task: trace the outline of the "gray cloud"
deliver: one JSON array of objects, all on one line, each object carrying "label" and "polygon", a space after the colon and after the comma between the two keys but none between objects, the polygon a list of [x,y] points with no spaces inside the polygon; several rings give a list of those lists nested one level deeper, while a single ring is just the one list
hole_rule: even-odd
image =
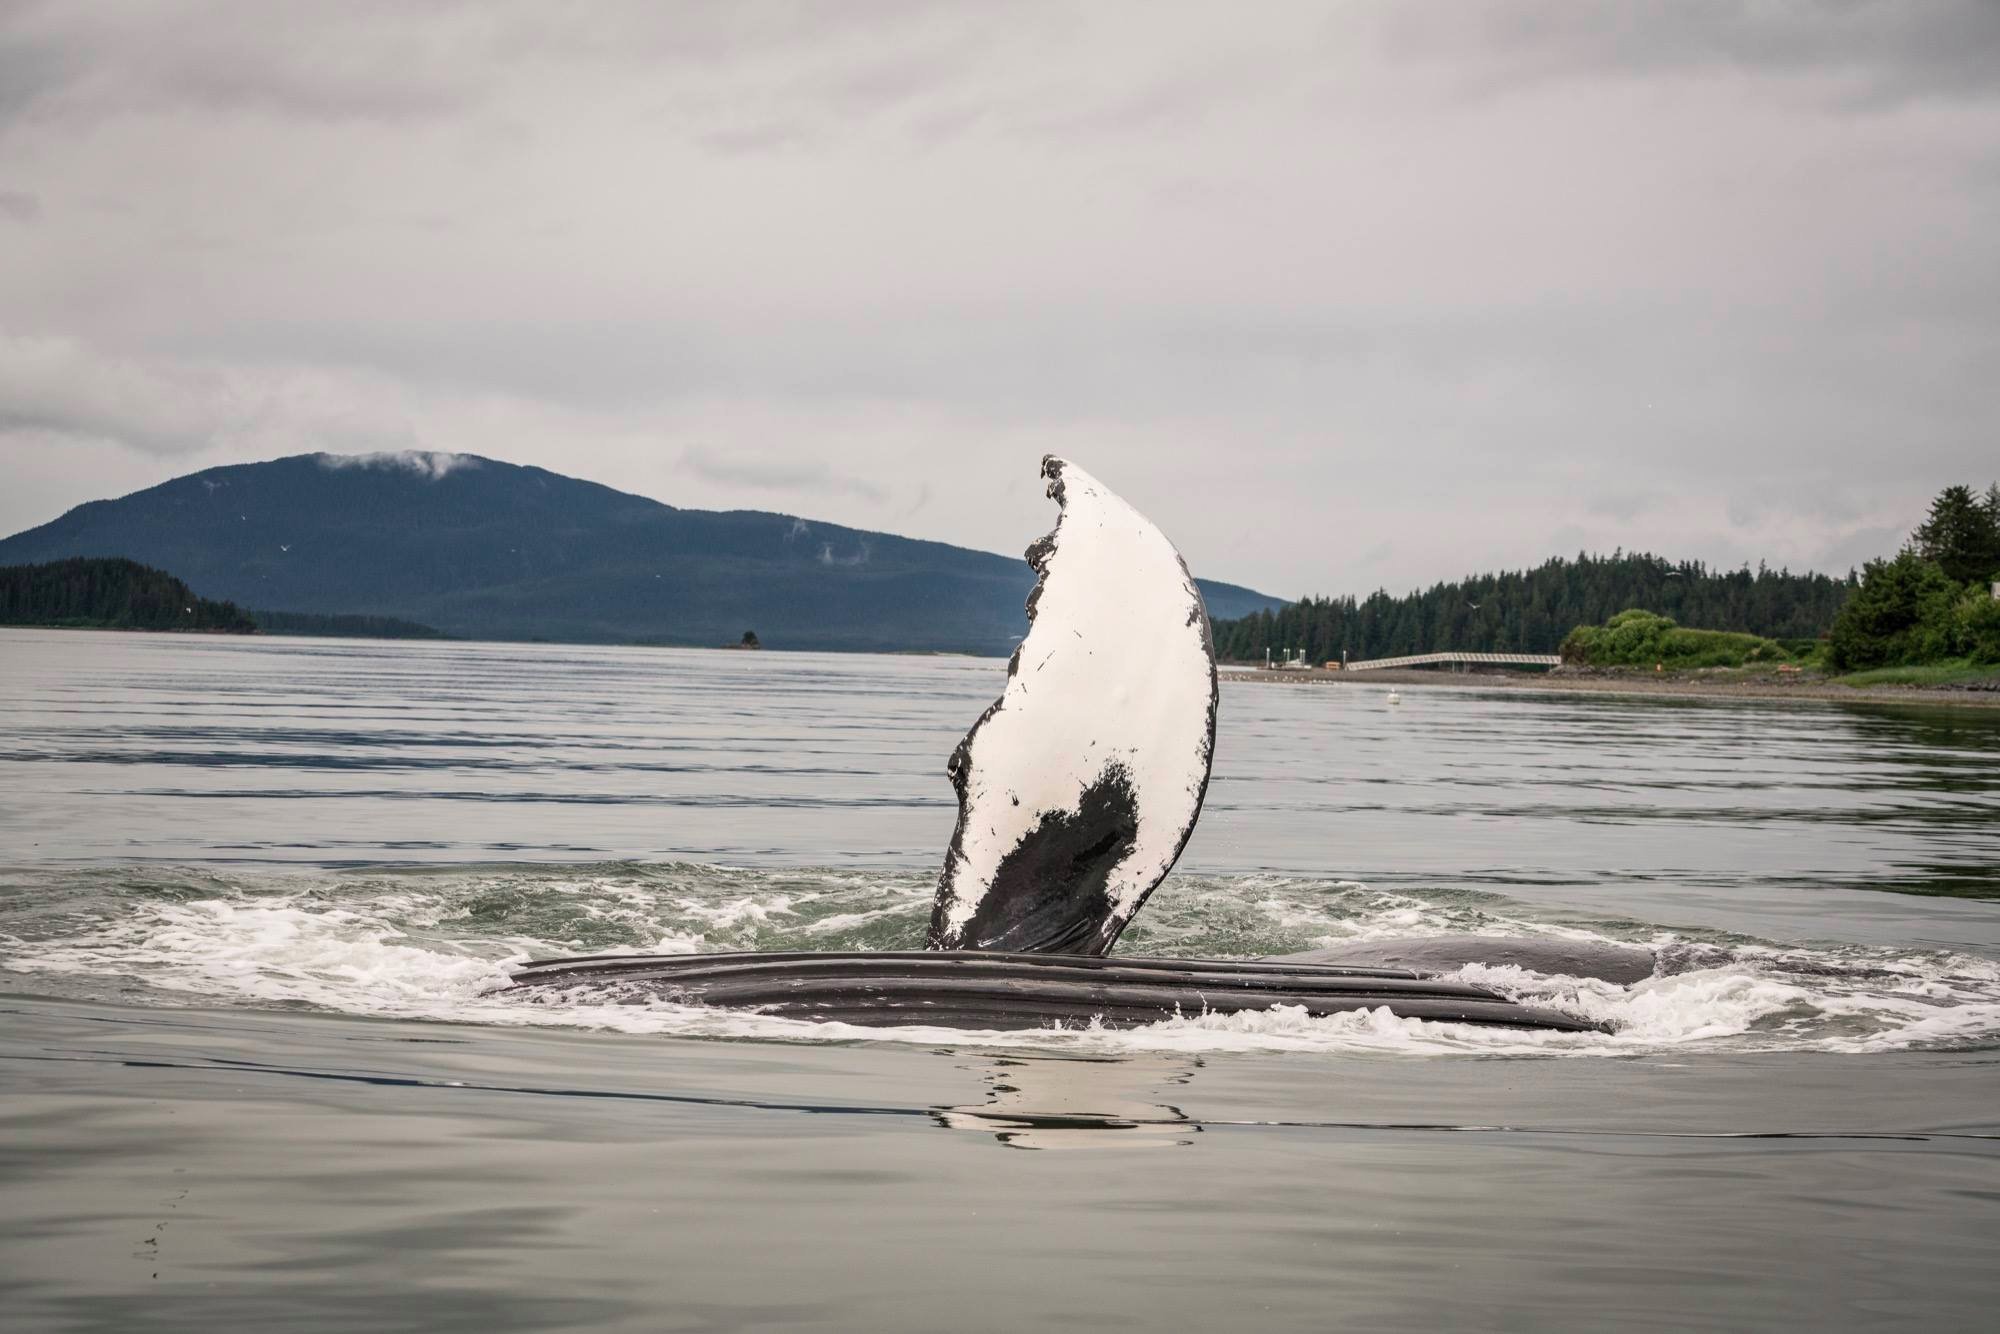
[{"label": "gray cloud", "polygon": [[233,366],[165,358],[108,354],[72,338],[9,334],[0,329],[0,435],[118,443],[141,455],[185,457],[220,447],[259,453],[295,452],[323,444],[345,449],[406,448],[411,432],[406,420],[377,390],[370,403],[370,385],[330,382],[322,373],[264,365]]},{"label": "gray cloud", "polygon": [[99,358],[73,340],[45,337],[0,337],[0,430],[33,430],[127,443],[142,451],[169,453],[190,451],[208,445],[225,426],[231,394],[225,377],[212,371]]},{"label": "gray cloud", "polygon": [[1,434],[20,485],[0,498],[0,529],[197,465],[310,450],[465,452],[541,464],[685,505],[767,508],[1013,552],[1048,526],[1034,465],[1044,451],[1072,455],[1157,517],[1202,572],[1293,593],[1410,585],[1586,546],[1840,568],[1908,528],[1939,485],[1994,473],[2000,319],[2000,6],[1972,3],[1599,5],[1595,3],[1260,5],[1250,19],[1207,6],[312,4],[199,3],[166,8],[26,3],[0,9]]},{"label": "gray cloud", "polygon": [[[678,11],[640,4],[552,7],[533,0],[440,0],[417,9],[394,0],[290,5],[279,22],[261,0],[195,0],[167,9],[133,4],[82,9],[58,0],[17,0],[0,20],[0,106],[76,122],[134,113],[220,113],[303,120],[425,121],[517,99],[541,81],[613,76],[658,79],[724,67],[756,84],[793,85],[826,107],[862,114],[907,100],[953,75],[953,53],[974,50],[979,30],[1000,27],[999,18],[939,17],[903,0],[858,0],[836,7],[753,2]],[[842,46],[856,58],[829,62],[799,55]],[[891,35],[905,51],[884,59],[878,35]]]},{"label": "gray cloud", "polygon": [[1990,101],[2000,96],[1992,71],[2000,67],[2000,7],[1971,0],[1835,0],[1807,5],[1718,0],[1680,0],[1673,4],[1522,4],[1499,0],[1475,0],[1464,5],[1399,7],[1385,27],[1390,52],[1414,58],[1444,56],[1481,66],[1496,83],[1530,82],[1555,77],[1601,80],[1615,75],[1722,71],[1750,75],[1775,74],[1830,80],[1844,96],[1877,105],[1913,98],[1964,97]]},{"label": "gray cloud", "polygon": [[879,502],[889,495],[888,489],[863,479],[838,474],[821,461],[763,458],[732,453],[724,456],[697,445],[682,452],[681,467],[688,473],[707,482],[762,491],[784,492],[817,497],[852,495]]},{"label": "gray cloud", "polygon": [[468,102],[476,83],[462,57],[477,54],[485,44],[476,12],[451,6],[432,10],[422,31],[391,24],[397,6],[365,3],[290,10],[279,23],[267,7],[237,3],[199,3],[168,8],[129,5],[83,8],[46,0],[11,6],[0,25],[0,71],[22,72],[11,101],[16,115],[41,115],[72,122],[134,112],[246,113],[315,119],[404,119],[439,116]]},{"label": "gray cloud", "polygon": [[453,472],[480,467],[478,457],[439,451],[404,450],[340,455],[322,453],[318,457],[320,466],[329,470],[368,469],[406,471],[434,481]]}]

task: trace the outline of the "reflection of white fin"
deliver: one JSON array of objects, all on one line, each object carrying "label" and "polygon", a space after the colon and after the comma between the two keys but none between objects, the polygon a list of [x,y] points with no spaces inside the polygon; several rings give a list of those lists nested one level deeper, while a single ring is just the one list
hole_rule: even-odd
[{"label": "reflection of white fin", "polygon": [[1079,468],[1051,456],[1042,462],[1049,493],[1062,507],[1056,529],[1027,552],[1040,578],[1028,604],[1030,631],[1010,662],[1008,686],[955,750],[948,770],[959,795],[960,817],[940,880],[930,933],[931,947],[1104,955],[1180,854],[1198,816],[1211,768],[1217,690],[1211,637],[1204,603],[1181,558],[1157,527]]}]

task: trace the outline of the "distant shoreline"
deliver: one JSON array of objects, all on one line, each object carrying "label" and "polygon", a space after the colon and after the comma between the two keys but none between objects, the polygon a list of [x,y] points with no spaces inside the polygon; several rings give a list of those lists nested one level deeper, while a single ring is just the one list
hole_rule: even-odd
[{"label": "distant shoreline", "polygon": [[1881,685],[1854,687],[1814,678],[1792,681],[1773,678],[1721,678],[1692,674],[1643,675],[1639,674],[1501,673],[1456,673],[1415,670],[1328,671],[1323,669],[1290,670],[1226,665],[1218,668],[1222,681],[1295,686],[1361,686],[1370,684],[1441,688],[1638,696],[1764,703],[1826,702],[2000,709],[2000,690]]},{"label": "distant shoreline", "polygon": [[[1692,673],[1659,675],[1607,671],[1585,675],[1568,672],[1442,672],[1413,669],[1346,672],[1321,669],[1267,669],[1245,664],[1218,664],[1221,681],[1284,686],[1380,686],[1612,695],[1768,703],[1835,703],[2000,709],[2000,689],[1884,685],[1848,686],[1814,677],[1794,681],[1773,677],[1723,677]],[[201,635],[273,640],[318,639],[428,644],[483,644],[572,647],[666,649],[723,652],[742,651],[742,645],[679,645],[573,641],[460,639],[449,637],[323,635],[277,632],[7,623],[0,629],[78,633]],[[1002,661],[993,655],[944,650],[785,649],[760,646],[763,652],[853,654],[857,656],[946,657]]]}]

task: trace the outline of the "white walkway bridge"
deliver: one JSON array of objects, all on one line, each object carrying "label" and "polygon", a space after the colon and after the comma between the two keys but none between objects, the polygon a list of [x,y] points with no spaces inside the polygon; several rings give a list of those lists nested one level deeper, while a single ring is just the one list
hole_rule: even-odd
[{"label": "white walkway bridge", "polygon": [[1441,665],[1493,665],[1554,667],[1562,663],[1558,655],[1498,653],[1440,652],[1418,655],[1356,661],[1346,664],[1345,671],[1356,671]]}]

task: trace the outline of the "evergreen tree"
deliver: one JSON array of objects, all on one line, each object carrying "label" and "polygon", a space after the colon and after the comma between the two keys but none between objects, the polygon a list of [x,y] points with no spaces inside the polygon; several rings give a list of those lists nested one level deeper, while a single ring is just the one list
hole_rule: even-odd
[{"label": "evergreen tree", "polygon": [[1828,664],[1841,672],[1929,662],[1953,656],[1959,646],[1954,607],[1965,591],[1939,565],[1908,548],[1893,559],[1868,562],[1861,584],[1842,608],[1833,626],[1828,647]]},{"label": "evergreen tree", "polygon": [[1990,488],[1984,498],[1976,498],[1970,488],[1961,484],[1946,487],[1933,501],[1928,517],[1912,534],[1912,546],[1919,556],[1937,565],[1953,582],[1985,581],[2000,573],[2000,512],[1994,504],[2000,496],[2000,487]]}]

